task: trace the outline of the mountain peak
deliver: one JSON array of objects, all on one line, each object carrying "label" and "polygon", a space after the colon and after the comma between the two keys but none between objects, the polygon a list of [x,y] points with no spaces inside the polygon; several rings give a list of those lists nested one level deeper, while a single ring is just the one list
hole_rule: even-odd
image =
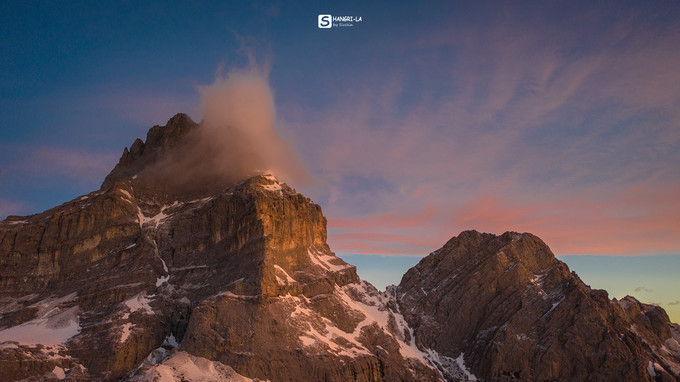
[{"label": "mountain peak", "polygon": [[[476,265],[483,262],[492,262],[500,264],[510,264],[515,263],[520,264],[520,268],[524,270],[527,275],[539,273],[557,263],[554,255],[548,246],[538,237],[530,233],[520,233],[509,231],[499,235],[479,232],[475,230],[467,230],[452,238],[440,249],[436,251],[430,261],[447,257],[446,261],[455,267],[460,267]],[[423,259],[421,263],[427,260]]]},{"label": "mountain peak", "polygon": [[112,186],[115,182],[130,178],[138,174],[149,166],[156,163],[166,154],[178,148],[184,140],[189,132],[194,130],[198,126],[187,114],[179,113],[169,119],[165,126],[155,125],[149,130],[146,137],[146,141],[142,141],[139,137],[134,141],[129,150],[125,148],[119,162],[106,177],[100,189],[103,190]]}]

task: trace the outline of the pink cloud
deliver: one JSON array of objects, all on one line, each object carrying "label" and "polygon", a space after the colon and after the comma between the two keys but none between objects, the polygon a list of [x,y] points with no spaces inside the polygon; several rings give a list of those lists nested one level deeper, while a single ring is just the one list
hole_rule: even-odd
[{"label": "pink cloud", "polygon": [[330,233],[329,238],[334,250],[346,253],[424,255],[444,244],[448,239],[463,230],[472,229],[500,234],[506,231],[530,232],[540,236],[558,254],[598,254],[621,255],[665,253],[680,253],[680,185],[666,189],[643,188],[637,187],[628,189],[603,200],[596,194],[587,194],[535,203],[520,202],[501,197],[481,196],[462,201],[459,207],[449,206],[410,215],[381,215],[345,220],[338,226],[329,222]]},{"label": "pink cloud", "polygon": [[[329,221],[328,226],[332,229],[368,229],[376,227],[387,228],[408,228],[421,226],[433,219],[435,210],[432,206],[423,211],[412,214],[395,214],[391,213],[374,216],[350,218],[335,218]],[[365,234],[368,235],[376,235],[374,234]]]},{"label": "pink cloud", "polygon": [[[399,234],[380,232],[352,232],[348,233],[332,233],[332,241],[339,246],[338,250],[342,248],[346,249],[355,248],[354,251],[363,246],[369,244],[374,246],[389,247],[394,249],[390,250],[399,253],[414,254],[414,250],[422,251],[431,249],[441,244],[429,235],[419,235],[412,232],[404,234]],[[381,229],[385,227],[375,227]]]},{"label": "pink cloud", "polygon": [[330,241],[331,248],[335,251],[345,254],[358,254],[381,255],[408,255],[419,254],[426,255],[430,250],[425,247],[418,247],[410,246],[398,241],[391,243],[384,242],[378,243],[363,241],[357,241],[337,240],[334,236]]},{"label": "pink cloud", "polygon": [[[387,67],[355,73],[355,86],[339,88],[335,104],[325,109],[306,109],[292,98],[282,109],[285,129],[298,137],[296,145],[318,180],[315,194],[328,196],[323,205],[329,219],[330,239],[336,250],[353,252],[378,251],[424,254],[413,243],[438,246],[462,230],[471,228],[499,233],[509,230],[532,232],[542,237],[558,254],[632,254],[680,252],[680,181],[676,163],[680,163],[680,71],[680,51],[671,48],[680,42],[677,34],[634,33],[642,26],[634,15],[611,25],[604,33],[593,35],[590,29],[575,31],[562,25],[534,27],[531,23],[512,25],[501,19],[486,31],[472,30],[458,24],[427,32],[428,40],[400,41],[399,47],[410,60],[397,70]],[[456,55],[438,60],[437,81],[442,89],[420,88],[417,93],[408,93],[409,75],[426,76],[432,65],[420,57],[434,49],[456,51]],[[580,51],[582,36],[589,36],[597,49]],[[398,248],[384,245],[391,238],[402,245]],[[580,21],[597,29],[601,26],[590,19]],[[404,72],[404,67],[416,67],[414,73]]]},{"label": "pink cloud", "polygon": [[680,185],[664,190],[649,188],[643,190],[636,188],[627,189],[604,200],[598,195],[583,195],[559,199],[544,203],[518,204],[512,201],[489,197],[480,197],[466,204],[466,206],[451,213],[451,226],[458,228],[465,226],[498,233],[508,230],[523,232],[531,232],[543,238],[557,254],[629,254],[674,253],[680,252]]}]

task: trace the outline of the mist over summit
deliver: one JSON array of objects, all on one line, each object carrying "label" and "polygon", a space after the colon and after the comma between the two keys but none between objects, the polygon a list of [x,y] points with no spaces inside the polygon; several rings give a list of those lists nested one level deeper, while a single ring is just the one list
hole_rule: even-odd
[{"label": "mist over summit", "polygon": [[185,195],[213,192],[258,174],[272,173],[294,184],[303,184],[309,180],[309,176],[297,155],[276,131],[276,114],[272,90],[269,85],[266,70],[253,64],[247,68],[235,68],[217,77],[213,84],[200,86],[202,121],[198,124],[185,114],[178,114],[168,121],[165,127],[156,126],[149,131],[146,141],[138,140],[125,150],[119,164],[107,178],[103,185],[109,186],[111,182],[134,173],[140,186],[161,189],[174,194]]}]

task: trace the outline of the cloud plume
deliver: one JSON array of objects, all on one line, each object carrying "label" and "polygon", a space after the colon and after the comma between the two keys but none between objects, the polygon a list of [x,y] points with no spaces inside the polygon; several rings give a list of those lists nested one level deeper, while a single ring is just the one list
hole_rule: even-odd
[{"label": "cloud plume", "polygon": [[197,128],[189,132],[186,138],[176,150],[150,169],[156,182],[161,178],[166,186],[183,191],[196,191],[221,187],[261,173],[272,172],[281,180],[293,184],[298,184],[306,182],[308,175],[295,153],[276,131],[276,116],[273,93],[268,82],[268,70],[255,65],[249,67],[232,69],[223,76],[219,75],[213,84],[197,87],[202,99],[201,112],[203,119]]}]

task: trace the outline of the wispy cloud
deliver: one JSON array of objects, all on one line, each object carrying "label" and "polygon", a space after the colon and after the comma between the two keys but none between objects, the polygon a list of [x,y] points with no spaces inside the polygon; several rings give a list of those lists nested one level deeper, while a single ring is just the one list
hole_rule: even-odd
[{"label": "wispy cloud", "polygon": [[15,172],[22,175],[22,178],[42,178],[47,179],[55,176],[84,185],[92,185],[102,181],[105,176],[115,165],[120,154],[108,151],[98,152],[92,149],[42,146],[15,146],[4,148],[10,153],[6,154],[11,158],[9,163],[5,164],[4,170],[10,173]]},{"label": "wispy cloud", "polygon": [[28,151],[28,159],[31,163],[27,167],[36,172],[41,173],[45,173],[58,174],[70,179],[77,181],[94,181],[101,180],[113,167],[118,159],[118,155],[111,153],[101,153],[88,150],[58,147],[39,147]]},{"label": "wispy cloud", "polygon": [[[428,38],[401,42],[406,59],[397,71],[385,66],[380,73],[370,70],[356,74],[355,86],[340,89],[335,102],[327,108],[313,111],[290,102],[283,108],[285,127],[298,137],[297,145],[318,180],[318,188],[310,191],[325,205],[334,248],[356,254],[377,246],[376,236],[361,238],[358,233],[410,235],[399,239],[404,251],[417,250],[406,243],[428,241],[435,248],[463,229],[472,228],[494,232],[509,230],[530,231],[540,235],[558,253],[625,254],[679,252],[680,243],[680,180],[675,163],[680,163],[680,71],[680,52],[669,48],[680,43],[680,36],[671,30],[662,30],[632,13],[620,21],[594,10],[590,13],[569,16],[583,26],[579,31],[565,25],[547,25],[536,13],[526,16],[539,23],[535,26],[521,18],[499,20],[483,31],[458,23],[429,31]],[[420,57],[433,57],[439,51],[436,69]],[[430,86],[411,88],[415,78]],[[607,23],[597,23],[598,17],[607,18]],[[436,72],[428,79],[428,69]]]}]

